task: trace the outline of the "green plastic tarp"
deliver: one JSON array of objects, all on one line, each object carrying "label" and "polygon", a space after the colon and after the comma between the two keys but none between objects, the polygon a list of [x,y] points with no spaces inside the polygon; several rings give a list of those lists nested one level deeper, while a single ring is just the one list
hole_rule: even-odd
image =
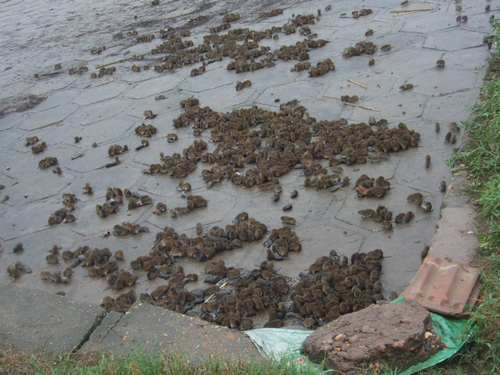
[{"label": "green plastic tarp", "polygon": [[[300,351],[303,342],[313,331],[308,330],[278,329],[265,328],[246,331],[245,332],[252,340],[261,354],[266,357],[279,359],[286,356],[290,358],[298,364],[308,362],[307,357],[303,356]],[[406,375],[414,373],[435,365],[449,358],[459,351],[461,347],[465,344],[474,327],[467,319],[455,319],[430,312],[432,320],[433,328],[443,344],[443,349],[432,356],[424,362],[421,362],[399,373],[401,375]],[[403,296],[393,301],[395,303],[404,301]],[[321,372],[319,365],[318,372]]]}]

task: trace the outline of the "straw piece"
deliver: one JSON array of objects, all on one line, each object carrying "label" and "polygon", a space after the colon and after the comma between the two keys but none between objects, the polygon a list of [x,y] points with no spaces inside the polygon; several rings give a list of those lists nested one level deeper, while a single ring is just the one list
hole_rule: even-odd
[{"label": "straw piece", "polygon": [[347,79],[347,81],[352,83],[365,89],[368,87],[355,81],[351,79]]},{"label": "straw piece", "polygon": [[[213,294],[209,296],[207,300],[204,302],[206,303],[208,302],[214,297],[215,293],[213,293]],[[227,285],[228,281],[227,281],[223,283],[220,288],[221,289],[225,287]]]},{"label": "straw piece", "polygon": [[434,9],[432,8],[415,8],[417,9],[412,9],[398,10],[390,11],[390,13],[402,13],[407,12],[424,11],[429,11]]},{"label": "straw piece", "polygon": [[351,106],[358,107],[364,109],[373,111],[380,112],[380,110],[373,108],[361,105],[345,102],[343,102],[343,104]]}]

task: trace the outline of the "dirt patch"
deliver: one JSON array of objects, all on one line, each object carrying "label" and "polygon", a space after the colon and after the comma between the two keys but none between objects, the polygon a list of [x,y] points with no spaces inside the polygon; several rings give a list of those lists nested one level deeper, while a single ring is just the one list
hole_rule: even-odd
[{"label": "dirt patch", "polygon": [[35,107],[44,101],[47,97],[43,96],[39,96],[31,94],[27,95],[21,96],[0,102],[0,118],[4,118],[7,114],[15,112],[22,112],[26,111]]},{"label": "dirt patch", "polygon": [[362,368],[382,369],[385,363],[392,369],[404,369],[419,362],[424,361],[443,347],[439,338],[432,330],[430,313],[415,301],[410,300],[400,303],[389,304],[382,302],[358,312],[342,316],[334,322],[318,330],[312,334],[304,341],[302,350],[312,361],[320,363],[324,360],[324,369],[335,369],[347,374],[359,373]]}]

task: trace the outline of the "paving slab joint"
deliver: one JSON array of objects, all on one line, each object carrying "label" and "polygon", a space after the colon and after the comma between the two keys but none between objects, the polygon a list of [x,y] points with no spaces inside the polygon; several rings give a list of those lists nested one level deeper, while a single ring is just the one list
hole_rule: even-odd
[{"label": "paving slab joint", "polygon": [[103,320],[107,314],[107,312],[103,310],[102,310],[101,314],[97,315],[94,321],[94,322],[87,332],[83,337],[81,341],[75,346],[71,352],[71,354],[75,354],[87,341],[89,341],[91,335],[100,325]]}]

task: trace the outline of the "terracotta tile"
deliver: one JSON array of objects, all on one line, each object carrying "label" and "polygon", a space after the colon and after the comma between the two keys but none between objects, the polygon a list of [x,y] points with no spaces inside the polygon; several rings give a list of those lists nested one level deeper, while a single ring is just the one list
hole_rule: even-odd
[{"label": "terracotta tile", "polygon": [[449,262],[439,258],[428,256],[424,261],[417,273],[403,293],[405,298],[417,300],[423,306],[430,310],[441,314],[453,316],[467,314],[475,303],[479,292],[478,284],[479,274],[479,270],[472,267],[468,267],[456,262]]}]

